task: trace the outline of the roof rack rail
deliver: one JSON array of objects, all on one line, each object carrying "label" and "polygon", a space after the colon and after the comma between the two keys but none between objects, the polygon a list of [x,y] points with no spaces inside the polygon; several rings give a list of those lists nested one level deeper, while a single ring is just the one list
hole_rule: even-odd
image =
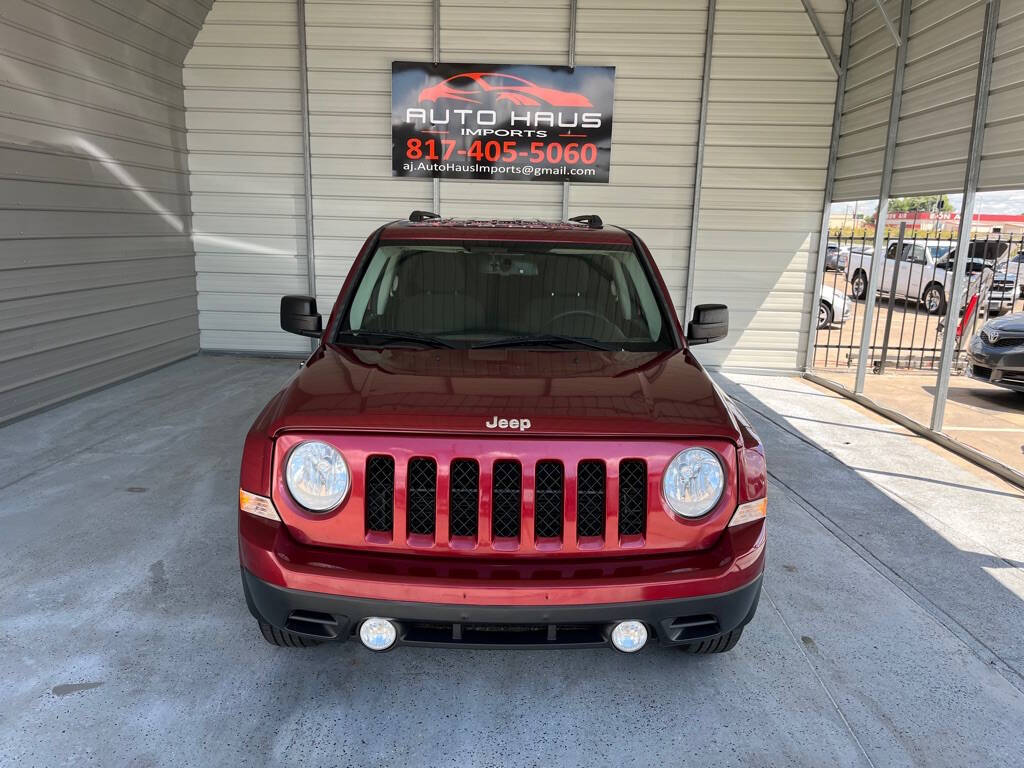
[{"label": "roof rack rail", "polygon": [[414,210],[409,216],[409,221],[414,222],[420,222],[429,220],[442,218],[437,214],[432,212],[420,210]]},{"label": "roof rack rail", "polygon": [[603,229],[603,222],[599,215],[593,214],[588,214],[571,217],[568,221],[586,224],[591,229]]}]

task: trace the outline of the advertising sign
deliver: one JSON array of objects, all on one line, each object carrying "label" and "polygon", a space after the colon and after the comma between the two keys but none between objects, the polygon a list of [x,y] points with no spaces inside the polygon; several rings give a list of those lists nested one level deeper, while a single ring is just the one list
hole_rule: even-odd
[{"label": "advertising sign", "polygon": [[394,176],[562,182],[607,183],[609,178],[615,67],[565,67],[553,66],[392,62],[392,170]]}]

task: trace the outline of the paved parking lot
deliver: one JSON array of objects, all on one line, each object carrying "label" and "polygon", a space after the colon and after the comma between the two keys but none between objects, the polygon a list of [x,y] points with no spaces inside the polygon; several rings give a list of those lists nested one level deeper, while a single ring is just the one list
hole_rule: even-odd
[{"label": "paved parking lot", "polygon": [[353,645],[287,651],[263,643],[240,597],[234,535],[234,505],[241,437],[258,408],[295,366],[295,362],[200,356],[0,429],[0,680],[0,762],[12,765],[420,765],[424,766],[573,765],[1019,765],[1024,742],[1024,500],[1018,492],[942,456],[894,425],[880,423],[837,396],[791,378],[735,377],[722,383],[746,409],[767,444],[771,473],[768,567],[761,609],[734,653],[705,659],[654,648],[630,658],[608,651],[465,651],[406,649],[375,656]]}]

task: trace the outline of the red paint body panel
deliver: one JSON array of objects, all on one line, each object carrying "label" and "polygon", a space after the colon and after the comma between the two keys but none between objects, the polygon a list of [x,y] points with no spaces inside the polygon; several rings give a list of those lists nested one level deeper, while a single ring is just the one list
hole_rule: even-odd
[{"label": "red paint body panel", "polygon": [[699,553],[621,558],[604,558],[582,561],[537,557],[521,562],[471,560],[462,557],[426,558],[413,555],[384,555],[298,545],[282,525],[243,514],[240,518],[239,533],[241,564],[257,578],[275,585],[303,591],[393,601],[478,605],[584,605],[695,597],[725,593],[754,581],[763,570],[765,541],[764,521],[727,529],[712,548]]},{"label": "red paint body panel", "polygon": [[[319,434],[288,434],[278,438],[274,455],[272,500],[291,535],[300,543],[315,546],[357,548],[372,551],[412,550],[426,554],[458,554],[463,557],[518,558],[536,556],[540,552],[569,557],[602,555],[642,548],[648,554],[711,548],[726,526],[737,504],[735,482],[727,486],[715,510],[697,520],[685,520],[673,514],[661,499],[662,470],[680,450],[699,445],[716,451],[730,479],[736,477],[736,448],[725,440],[644,441],[582,440],[489,437],[455,439],[425,435]],[[284,482],[283,465],[291,448],[312,436],[338,447],[349,463],[353,488],[339,507],[324,514],[308,512],[292,500]],[[451,541],[448,532],[448,465],[454,458],[472,458],[480,462],[480,528],[476,542]],[[488,494],[492,463],[502,459],[519,460],[523,469],[522,532],[519,540],[492,541],[488,525],[492,504]],[[395,516],[393,536],[385,538],[381,534],[364,530],[363,470],[366,457],[381,453],[395,457]],[[420,456],[436,458],[438,468],[436,526],[433,537],[408,535],[405,514],[405,468],[409,459]],[[564,467],[565,530],[560,540],[534,541],[533,467],[540,460],[560,460]],[[606,536],[578,540],[576,533],[576,466],[585,458],[606,461]],[[617,536],[618,461],[638,457],[648,461],[647,524],[644,535],[621,540]]]},{"label": "red paint body panel", "polygon": [[[275,586],[334,595],[414,602],[490,605],[602,604],[715,595],[752,583],[764,569],[764,521],[726,527],[737,505],[766,496],[764,449],[747,422],[687,350],[677,316],[670,313],[678,348],[661,352],[531,349],[346,349],[323,343],[260,414],[246,437],[240,477],[241,488],[271,498],[284,524],[239,514],[241,564],[255,576]],[[624,230],[562,223],[459,222],[431,220],[388,224],[367,240],[348,276],[325,328],[327,338],[376,241],[486,240],[638,245],[663,296],[669,295],[647,248]],[[346,455],[353,484],[339,508],[322,515],[305,511],[288,495],[281,469],[290,448],[309,437],[330,442]],[[661,471],[678,451],[698,444],[716,452],[726,472],[726,489],[716,508],[700,520],[682,520],[668,510],[661,496]],[[522,464],[522,525],[519,539],[492,541],[490,531],[490,473],[494,460],[513,458]],[[475,540],[451,540],[448,529],[448,467],[457,458],[474,458],[480,465],[479,529]],[[565,472],[563,537],[534,540],[534,466],[538,460],[561,460]],[[395,457],[394,526],[390,536],[365,531],[364,460],[375,453]],[[405,471],[409,459],[424,456],[437,459],[435,534],[409,535],[405,510]],[[577,538],[575,465],[584,458],[606,462],[605,537]],[[647,462],[647,514],[644,534],[619,539],[617,528],[618,463],[625,458]],[[530,431],[487,429],[492,418],[529,418]]]}]

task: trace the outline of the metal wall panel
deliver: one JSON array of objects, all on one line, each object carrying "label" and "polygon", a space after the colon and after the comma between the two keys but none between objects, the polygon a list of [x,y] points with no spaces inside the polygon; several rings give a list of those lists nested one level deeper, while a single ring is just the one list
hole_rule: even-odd
[{"label": "metal wall panel", "polygon": [[[693,351],[703,363],[714,366],[794,370],[801,366],[807,337],[813,275],[813,256],[817,248],[837,76],[800,2],[759,3],[746,0],[718,0],[699,235],[694,282],[694,303],[723,302],[730,306],[730,333],[726,340]],[[813,3],[834,52],[840,48],[845,3],[841,0],[817,0]]]},{"label": "metal wall panel", "polygon": [[[956,192],[963,187],[986,0],[916,0],[912,6],[905,76],[892,185],[893,196]],[[888,105],[890,101],[895,47],[872,0],[858,0],[849,78],[842,124],[835,201],[869,199],[878,196]],[[980,189],[1018,188],[1024,184],[1024,21],[1024,0],[1006,0],[1001,7]],[[885,5],[891,19],[898,23],[899,3],[891,0]]]},{"label": "metal wall panel", "polygon": [[[896,48],[894,40],[873,0],[856,0],[853,5],[853,22],[847,80],[843,106],[833,199],[837,201],[878,198],[886,132],[892,95]],[[898,26],[900,14],[900,0],[887,0],[882,4],[889,19]]]},{"label": "metal wall panel", "polygon": [[279,329],[279,300],[284,293],[307,293],[299,71],[295,1],[258,2],[217,0],[185,61],[185,98],[192,194],[193,232],[196,260],[200,337],[203,349],[276,352],[300,352],[309,350],[308,341]]},{"label": "metal wall panel", "polygon": [[[710,365],[797,369],[807,333],[808,251],[816,247],[836,77],[801,3],[796,0],[719,0],[708,114],[709,125],[695,283],[698,300],[727,302],[733,310],[733,332],[727,341],[698,352]],[[187,62],[185,78],[195,217],[200,318],[203,347],[284,351],[306,347],[277,330],[276,301],[281,292],[305,290],[301,145],[293,2],[218,0]],[[615,130],[610,184],[570,186],[569,215],[597,212],[608,221],[636,229],[653,250],[681,312],[686,286],[708,0],[580,0],[577,11],[576,64],[616,66]],[[428,0],[390,0],[386,3],[317,0],[307,4],[313,203],[318,301],[325,307],[333,301],[360,245],[377,224],[432,205],[431,182],[390,177],[390,67],[393,59],[432,59],[432,3]],[[470,0],[441,0],[440,53],[442,60],[567,63],[570,1],[525,0],[514,5]],[[441,214],[556,218],[561,215],[562,187],[557,184],[441,181]],[[834,51],[839,49],[844,0],[815,0]],[[509,34],[520,26],[528,13],[531,34]],[[241,237],[261,249],[230,248]],[[209,232],[221,238],[211,246],[201,244]]]},{"label": "metal wall panel", "polygon": [[390,73],[393,59],[430,60],[432,56],[432,3],[428,0],[398,0],[381,3],[330,0],[307,4],[307,23],[316,270],[318,302],[326,308],[332,305],[354,259],[367,236],[385,221],[407,217],[412,210],[431,208],[431,184],[430,180],[391,178]]},{"label": "metal wall panel", "polygon": [[996,39],[996,46],[989,100],[979,190],[1018,189],[1024,186],[1024,0],[1002,0]]},{"label": "metal wall panel", "polygon": [[77,0],[73,4],[46,0],[5,0],[0,18],[0,67],[5,75],[0,90],[0,306],[0,422],[194,353],[198,348],[194,253],[189,239],[190,213],[181,64],[209,8],[206,2],[186,0],[169,7],[147,0]]},{"label": "metal wall panel", "polygon": [[[668,286],[677,312],[683,309],[688,258],[707,8],[704,0],[644,4],[644,10],[635,9],[635,3],[582,0],[578,5],[576,62],[581,65],[616,65],[613,150],[610,183],[606,185],[571,184],[569,216],[598,212],[604,220],[633,228],[651,248]],[[611,48],[624,47],[613,54]]]}]

